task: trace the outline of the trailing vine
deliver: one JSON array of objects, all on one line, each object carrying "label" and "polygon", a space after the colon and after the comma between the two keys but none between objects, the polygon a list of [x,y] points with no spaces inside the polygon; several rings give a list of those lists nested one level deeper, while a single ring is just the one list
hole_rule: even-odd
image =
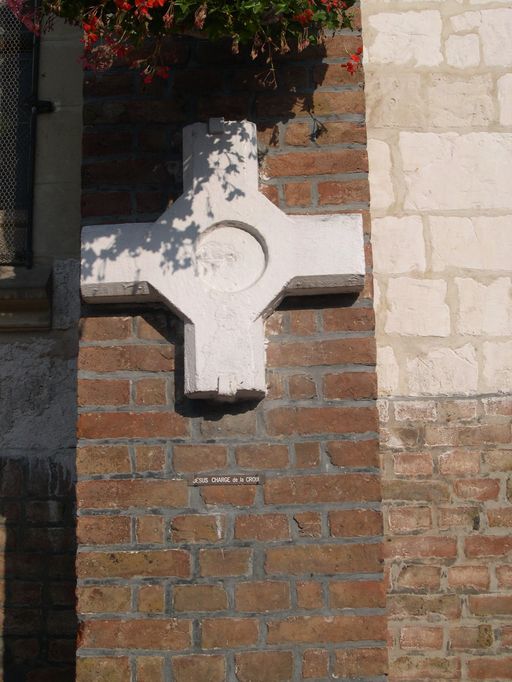
[{"label": "trailing vine", "polygon": [[[322,43],[327,32],[353,27],[349,10],[356,0],[41,0],[37,12],[30,8],[31,0],[8,0],[9,6],[30,29],[36,32],[51,26],[52,17],[57,16],[74,25],[81,26],[84,32],[84,47],[83,62],[85,67],[102,70],[109,68],[117,58],[126,58],[132,66],[140,71],[145,81],[149,82],[156,76],[167,79],[170,69],[164,62],[161,47],[163,37],[175,34],[195,34],[213,41],[230,38],[233,53],[237,53],[241,45],[249,45],[253,59],[263,56],[273,72],[273,57],[277,54],[284,54],[292,49],[302,50],[308,46]],[[140,49],[152,38],[152,49],[148,52]]]}]

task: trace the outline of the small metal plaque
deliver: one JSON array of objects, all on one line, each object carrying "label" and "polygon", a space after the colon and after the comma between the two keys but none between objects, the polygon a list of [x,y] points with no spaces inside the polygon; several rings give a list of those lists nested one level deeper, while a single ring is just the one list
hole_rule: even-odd
[{"label": "small metal plaque", "polygon": [[189,480],[190,485],[195,486],[230,485],[258,485],[262,484],[264,478],[262,474],[222,474],[218,475],[192,475]]}]

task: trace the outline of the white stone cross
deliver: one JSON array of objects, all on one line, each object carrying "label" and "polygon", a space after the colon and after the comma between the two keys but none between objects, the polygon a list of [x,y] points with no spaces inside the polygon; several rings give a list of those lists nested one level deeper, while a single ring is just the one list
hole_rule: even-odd
[{"label": "white stone cross", "polygon": [[247,122],[226,122],[222,119],[211,119],[208,124],[198,123],[184,128],[184,193],[155,223],[90,226],[83,228],[81,289],[84,300],[89,303],[141,301],[162,301],[185,322],[185,394],[192,398],[212,398],[225,401],[262,397],[266,394],[264,320],[286,295],[352,292],[362,289],[365,269],[361,215],[287,216],[258,191],[258,162],[255,124]]}]

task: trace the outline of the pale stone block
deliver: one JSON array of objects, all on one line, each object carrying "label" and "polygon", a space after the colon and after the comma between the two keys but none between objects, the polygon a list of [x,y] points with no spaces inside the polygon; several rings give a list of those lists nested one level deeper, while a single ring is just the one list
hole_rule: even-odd
[{"label": "pale stone block", "polygon": [[376,33],[375,40],[367,47],[368,61],[372,63],[412,64],[418,66],[434,66],[442,63],[441,42],[442,20],[438,10],[426,10],[389,13],[379,13],[369,17],[369,25]]},{"label": "pale stone block", "polygon": [[394,201],[394,195],[391,177],[391,171],[392,167],[390,150],[388,145],[382,141],[374,139],[369,139],[367,148],[369,160],[369,178],[371,202],[370,205],[372,209],[384,210],[390,207]]},{"label": "pale stone block", "polygon": [[436,336],[442,337],[450,335],[450,312],[446,300],[447,285],[445,281],[437,280],[416,279],[404,277],[392,278],[388,283],[387,294],[388,313],[385,328],[386,333],[393,333],[408,336]]},{"label": "pale stone block", "polygon": [[433,75],[427,90],[425,103],[428,116],[428,125],[438,127],[446,127],[455,126],[459,127],[478,126],[485,126],[494,121],[495,117],[495,107],[493,95],[494,82],[491,76],[487,74],[463,78],[459,76],[443,75]]},{"label": "pale stone block", "polygon": [[409,395],[464,395],[475,393],[478,388],[478,368],[476,352],[472,345],[467,344],[458,348],[438,348],[427,352],[417,357],[408,359],[406,364],[407,368],[407,380]]},{"label": "pale stone block", "polygon": [[399,388],[399,367],[393,349],[389,346],[377,346],[377,368],[379,395],[397,395]]},{"label": "pale stone block", "polygon": [[497,86],[499,109],[500,110],[499,121],[501,125],[512,125],[512,74],[508,73],[500,78],[497,82]]},{"label": "pale stone block", "polygon": [[458,268],[512,272],[512,216],[486,216],[474,218],[452,217],[437,217],[429,217],[432,248],[432,266],[434,271],[440,271],[451,268]]},{"label": "pale stone block", "polygon": [[391,216],[372,220],[372,241],[374,261],[374,272],[379,273],[386,273],[395,274],[425,270],[425,250],[423,234],[423,226],[421,218],[417,216],[398,218]]},{"label": "pale stone block", "polygon": [[459,303],[456,326],[458,332],[462,334],[495,336],[512,334],[512,290],[510,278],[500,278],[487,285],[470,278],[455,278],[455,282],[458,291]]},{"label": "pale stone block", "polygon": [[465,12],[451,17],[451,25],[453,30],[457,32],[464,32],[471,31],[478,28],[481,24],[482,18],[481,13],[477,11],[471,11],[469,12]]},{"label": "pale stone block", "polygon": [[510,392],[512,385],[512,340],[505,342],[487,342],[483,344],[484,367],[483,370],[483,384],[482,389],[486,392]]},{"label": "pale stone block", "polygon": [[423,94],[422,73],[404,72],[399,74],[383,72],[380,68],[373,71],[368,67],[365,72],[366,78],[366,86],[365,90],[367,113],[367,120],[369,128],[385,128],[396,127],[401,129],[405,127],[416,127],[423,124],[427,117],[425,107],[425,98]]},{"label": "pale stone block", "polygon": [[405,208],[411,210],[444,210],[493,208],[497,209],[512,208],[512,194],[510,182],[510,170],[512,166],[512,133],[486,133],[478,132],[461,135],[454,133],[445,134],[401,132],[399,141],[406,187]]},{"label": "pale stone block", "polygon": [[447,63],[451,66],[462,69],[477,66],[480,62],[480,45],[478,36],[475,34],[470,34],[461,36],[454,35],[449,36],[446,42],[445,50]]},{"label": "pale stone block", "polygon": [[498,8],[485,10],[481,11],[481,22],[479,31],[482,42],[482,48],[484,61],[486,65],[505,66],[512,66],[512,8]]}]

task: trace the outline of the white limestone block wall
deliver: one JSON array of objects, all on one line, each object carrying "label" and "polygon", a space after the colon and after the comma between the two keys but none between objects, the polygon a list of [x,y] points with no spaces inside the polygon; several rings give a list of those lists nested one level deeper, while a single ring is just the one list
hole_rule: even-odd
[{"label": "white limestone block wall", "polygon": [[496,0],[366,0],[362,3],[363,15],[377,326],[380,396],[463,396],[511,392],[512,380],[512,2]]}]

